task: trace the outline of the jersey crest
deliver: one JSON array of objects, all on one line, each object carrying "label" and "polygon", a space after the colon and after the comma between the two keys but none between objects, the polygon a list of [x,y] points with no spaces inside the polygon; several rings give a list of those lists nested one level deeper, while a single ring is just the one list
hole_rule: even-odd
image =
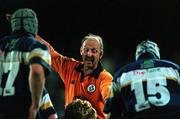
[{"label": "jersey crest", "polygon": [[96,86],[94,84],[90,84],[87,88],[87,91],[91,93],[95,91],[96,90]]}]

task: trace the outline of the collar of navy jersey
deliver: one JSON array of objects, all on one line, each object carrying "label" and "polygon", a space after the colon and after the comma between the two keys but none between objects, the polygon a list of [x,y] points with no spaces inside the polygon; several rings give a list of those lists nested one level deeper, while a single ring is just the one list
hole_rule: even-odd
[{"label": "collar of navy jersey", "polygon": [[[98,79],[99,75],[103,70],[103,67],[101,63],[99,61],[98,66],[93,72],[92,75],[93,76],[97,79]],[[76,68],[75,66],[75,70],[82,73],[83,77],[84,75],[82,69],[83,68],[83,64],[79,64]]]}]

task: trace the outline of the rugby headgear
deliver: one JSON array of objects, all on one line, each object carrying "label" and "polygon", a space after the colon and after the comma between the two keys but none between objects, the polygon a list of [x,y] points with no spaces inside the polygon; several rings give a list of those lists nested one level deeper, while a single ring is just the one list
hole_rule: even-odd
[{"label": "rugby headgear", "polygon": [[17,31],[21,31],[29,33],[36,35],[38,32],[38,22],[36,14],[32,9],[26,8],[21,8],[23,9],[19,9],[12,14],[11,20],[11,24],[12,32]]},{"label": "rugby headgear", "polygon": [[156,43],[153,42],[148,40],[144,40],[146,41],[142,41],[139,45],[138,43],[136,50],[135,59],[138,60],[143,54],[147,54],[153,58],[161,59],[160,58],[160,54],[159,49]]}]

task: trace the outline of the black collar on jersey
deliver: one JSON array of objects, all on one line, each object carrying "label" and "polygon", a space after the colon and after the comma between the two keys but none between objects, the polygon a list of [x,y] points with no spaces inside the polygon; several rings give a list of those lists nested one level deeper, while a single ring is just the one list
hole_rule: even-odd
[{"label": "black collar on jersey", "polygon": [[[93,72],[91,75],[95,77],[97,80],[99,75],[103,70],[103,67],[101,63],[99,61],[98,66]],[[81,78],[85,77],[84,76],[84,74],[82,70],[82,69],[84,65],[85,64],[79,64],[76,68],[75,66],[75,70],[79,72],[81,72],[82,76],[81,74]]]}]

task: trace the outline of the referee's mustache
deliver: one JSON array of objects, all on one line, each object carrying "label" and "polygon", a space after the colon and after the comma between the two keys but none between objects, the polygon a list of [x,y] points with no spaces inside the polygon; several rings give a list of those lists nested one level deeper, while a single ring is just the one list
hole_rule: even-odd
[{"label": "referee's mustache", "polygon": [[85,60],[90,61],[94,61],[94,57],[92,56],[93,57],[85,56]]}]

